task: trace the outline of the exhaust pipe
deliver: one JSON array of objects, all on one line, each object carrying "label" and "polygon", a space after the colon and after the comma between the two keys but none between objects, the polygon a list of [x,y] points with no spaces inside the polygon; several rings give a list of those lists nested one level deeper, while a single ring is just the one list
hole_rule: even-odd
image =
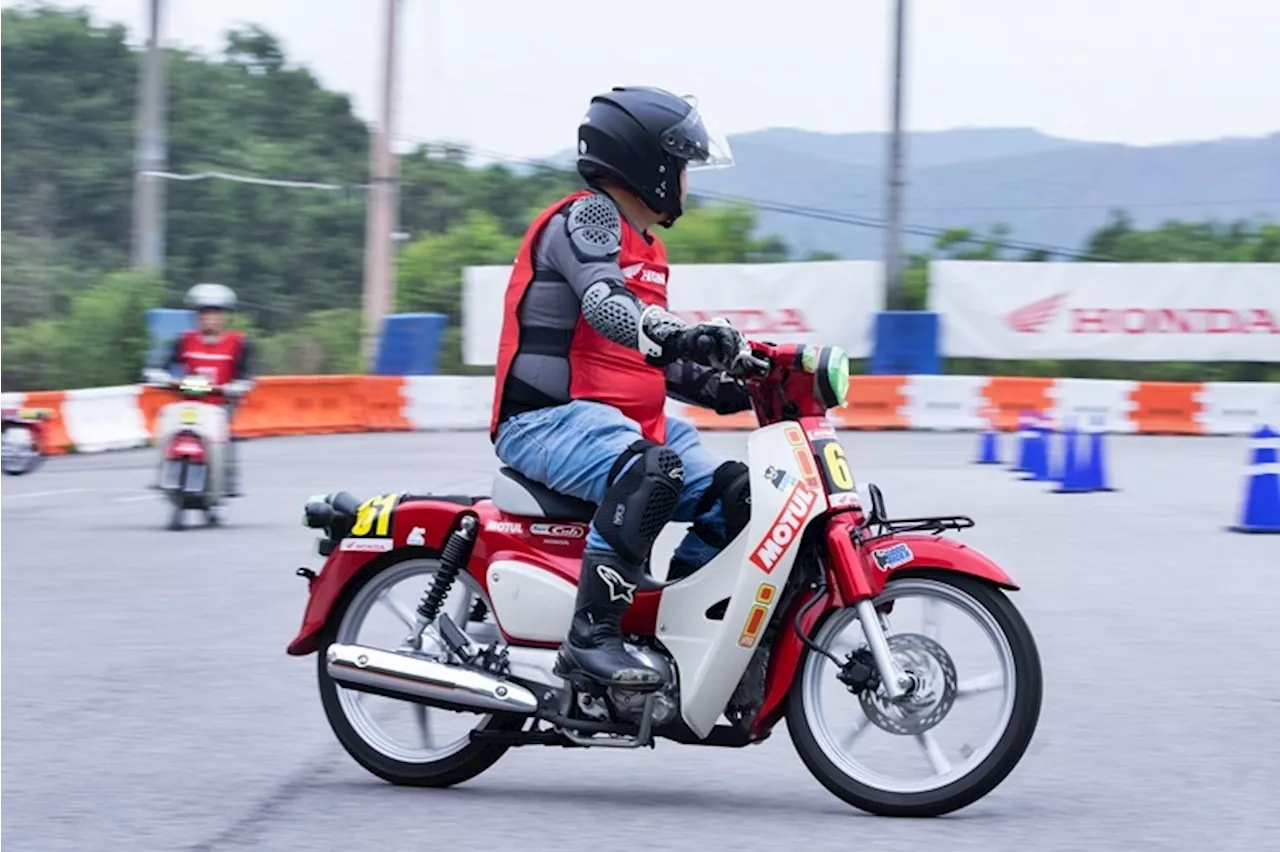
[{"label": "exhaust pipe", "polygon": [[327,650],[326,669],[330,677],[347,687],[410,700],[419,699],[423,702],[461,710],[483,710],[532,715],[538,710],[537,697],[523,686],[482,673],[425,659],[359,645],[334,643]]}]

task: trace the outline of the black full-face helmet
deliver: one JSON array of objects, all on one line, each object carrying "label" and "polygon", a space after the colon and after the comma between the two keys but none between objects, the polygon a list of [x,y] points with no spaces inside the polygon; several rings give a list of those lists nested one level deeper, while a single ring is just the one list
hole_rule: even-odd
[{"label": "black full-face helmet", "polygon": [[669,228],[683,212],[680,190],[681,172],[686,169],[727,168],[734,164],[727,139],[715,131],[698,109],[694,98],[681,96],[653,87],[615,87],[609,92],[593,97],[578,130],[578,170],[590,185],[602,179],[610,179],[634,193],[654,212],[666,216],[660,223]]}]

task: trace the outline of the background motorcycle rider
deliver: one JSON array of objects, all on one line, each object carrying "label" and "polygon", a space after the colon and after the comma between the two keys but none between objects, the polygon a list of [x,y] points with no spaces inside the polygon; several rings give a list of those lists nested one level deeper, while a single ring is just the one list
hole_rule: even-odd
[{"label": "background motorcycle rider", "polygon": [[506,291],[490,429],[502,463],[556,491],[598,504],[586,541],[573,620],[555,667],[559,676],[584,675],[608,687],[656,688],[661,676],[625,650],[619,622],[636,589],[649,582],[644,571],[654,541],[669,519],[693,524],[676,551],[667,579],[680,579],[703,565],[748,523],[750,498],[746,465],[724,460],[704,447],[695,429],[683,419],[663,416],[667,395],[726,414],[751,407],[744,388],[722,376],[744,345],[744,337],[725,322],[689,326],[666,310],[667,258],[664,245],[650,230],[656,223],[670,228],[683,212],[689,168],[730,166],[732,159],[727,142],[707,125],[692,101],[659,89],[626,87],[595,96],[578,129],[578,169],[589,186],[545,208],[526,231]]},{"label": "background motorcycle rider", "polygon": [[222,284],[200,283],[189,289],[185,297],[185,305],[197,311],[198,327],[176,337],[169,353],[144,372],[144,378],[151,382],[167,382],[173,377],[193,373],[206,376],[218,389],[206,398],[206,402],[223,406],[227,416],[229,437],[226,449],[226,496],[242,496],[235,445],[236,440],[230,429],[236,403],[252,386],[251,363],[252,343],[241,331],[227,330],[228,312],[235,308],[237,301],[234,291]]}]

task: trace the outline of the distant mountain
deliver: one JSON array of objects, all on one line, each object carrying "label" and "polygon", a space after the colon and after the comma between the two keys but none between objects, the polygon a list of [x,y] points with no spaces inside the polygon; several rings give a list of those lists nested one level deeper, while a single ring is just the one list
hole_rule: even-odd
[{"label": "distant mountain", "polygon": [[[1280,132],[1266,137],[1144,147],[1061,139],[1023,128],[969,128],[910,134],[905,139],[906,175],[905,222],[919,230],[966,226],[982,232],[998,222],[1011,226],[1010,239],[1078,250],[1090,233],[1105,223],[1111,209],[1124,208],[1139,226],[1153,226],[1167,219],[1280,220]],[[728,170],[696,173],[692,189],[878,221],[884,218],[883,195],[888,137],[887,133],[824,134],[792,129],[769,129],[730,137],[737,166]],[[765,210],[760,215],[761,231],[781,235],[796,251],[826,250],[851,259],[883,256],[883,229]],[[909,249],[924,248],[932,239],[924,235],[907,236]],[[554,159],[571,164],[568,151]]]}]

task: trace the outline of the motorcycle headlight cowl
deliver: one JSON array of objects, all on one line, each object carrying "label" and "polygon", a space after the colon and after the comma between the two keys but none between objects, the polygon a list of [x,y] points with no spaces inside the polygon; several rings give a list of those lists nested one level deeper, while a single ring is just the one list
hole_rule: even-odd
[{"label": "motorcycle headlight cowl", "polygon": [[850,378],[848,353],[840,346],[804,346],[799,353],[802,367],[805,371],[814,374],[816,395],[828,409],[845,406],[847,400]]}]

